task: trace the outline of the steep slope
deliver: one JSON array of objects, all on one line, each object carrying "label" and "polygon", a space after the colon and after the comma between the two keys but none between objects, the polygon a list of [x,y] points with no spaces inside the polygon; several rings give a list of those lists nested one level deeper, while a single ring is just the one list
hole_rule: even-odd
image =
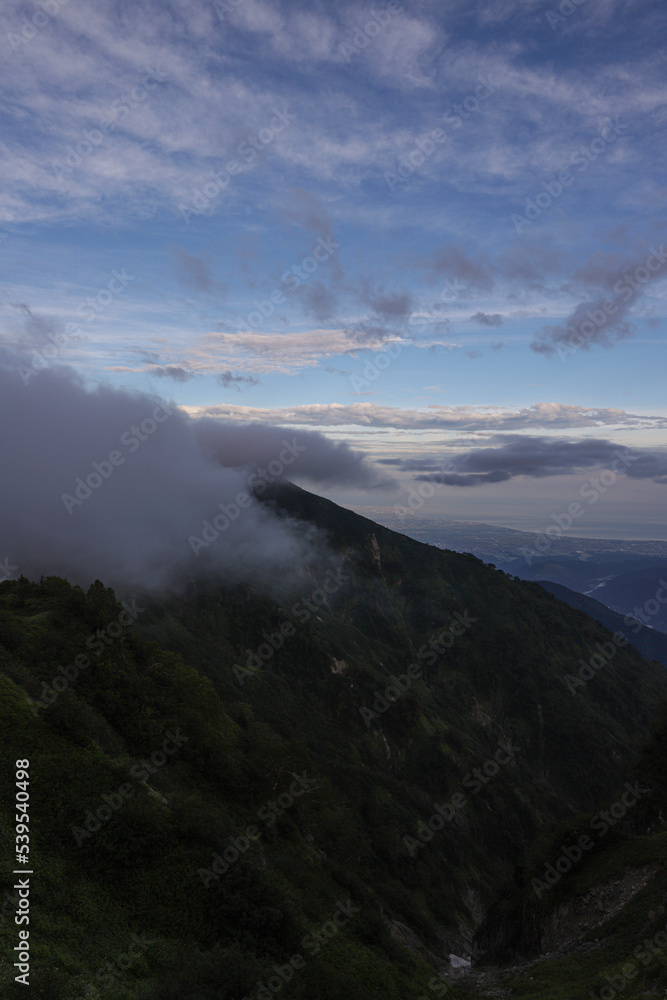
[{"label": "steep slope", "polygon": [[[654,606],[651,622],[657,628],[667,632],[667,602],[664,598],[667,590],[665,562],[656,560],[656,564],[652,566],[645,566],[633,572],[623,573],[606,582],[599,595],[612,608],[631,615],[636,607],[640,608],[648,603]],[[662,599],[656,600],[658,593]]]},{"label": "steep slope", "polygon": [[599,601],[556,583],[539,580],[539,584],[561,601],[585,613],[602,624],[611,632],[617,631],[625,634],[630,644],[636,648],[645,659],[657,661],[667,668],[667,634],[655,628],[648,628],[635,618],[626,622],[626,616],[612,610]]},{"label": "steep slope", "polygon": [[[665,670],[618,646],[605,629],[536,586],[511,579],[475,558],[425,546],[294,487],[283,487],[269,499],[284,516],[301,517],[328,538],[330,557],[296,569],[297,588],[269,594],[257,588],[191,583],[180,596],[158,599],[126,594],[127,612],[99,582],[86,593],[58,579],[0,584],[2,774],[11,788],[14,759],[31,759],[34,871],[39,873],[34,955],[35,997],[201,1000],[263,996],[268,977],[291,998],[420,997],[435,973],[449,974],[448,955],[468,952],[472,935],[498,885],[522,863],[528,845],[553,821],[566,821],[592,803],[599,808],[621,792],[638,743],[667,690]],[[11,917],[12,859],[4,858],[0,886]],[[150,943],[122,967],[133,934]],[[13,837],[13,815],[3,803],[2,832]],[[0,936],[13,947],[16,929],[6,918]],[[0,966],[0,985],[11,994],[11,968]],[[452,997],[469,995],[463,981],[450,983]]]},{"label": "steep slope", "polygon": [[477,988],[493,983],[494,990],[511,987],[513,996],[542,1000],[589,1000],[590,996],[612,998],[624,992],[633,998],[663,996],[667,988],[667,832],[664,825],[667,791],[664,763],[667,744],[667,703],[656,720],[651,738],[643,749],[622,796],[603,810],[577,817],[576,822],[552,827],[532,845],[520,877],[503,886],[475,937],[483,968],[497,962],[506,967],[474,976]]}]

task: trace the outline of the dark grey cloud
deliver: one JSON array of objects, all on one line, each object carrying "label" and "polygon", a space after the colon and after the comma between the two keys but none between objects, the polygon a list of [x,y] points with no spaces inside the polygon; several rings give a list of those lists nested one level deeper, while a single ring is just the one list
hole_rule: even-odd
[{"label": "dark grey cloud", "polygon": [[179,383],[184,383],[197,377],[195,373],[179,366],[155,366],[150,369],[149,374],[159,378],[167,378]]},{"label": "dark grey cloud", "polygon": [[440,465],[435,457],[425,457],[423,458],[414,458],[410,459],[396,458],[377,459],[378,464],[382,464],[399,467],[402,471],[417,472],[438,472],[441,468],[441,462]]},{"label": "dark grey cloud", "polygon": [[541,234],[539,239],[532,238],[525,232],[521,239],[504,249],[496,260],[499,275],[510,283],[518,285],[523,290],[527,289],[544,292],[553,286],[554,277],[566,273],[571,266],[571,259],[563,248],[552,244],[545,235]]},{"label": "dark grey cloud", "polygon": [[389,340],[418,334],[424,324],[413,324],[410,319],[414,306],[413,297],[406,290],[388,290],[383,287],[372,287],[369,281],[364,278],[350,291],[358,302],[370,309],[370,313],[363,319],[345,327],[345,331],[350,340],[350,352],[354,353],[355,349],[365,349],[369,343],[375,348]]},{"label": "dark grey cloud", "polygon": [[254,481],[249,478],[259,465],[276,478],[304,477],[314,482],[372,484],[374,475],[360,454],[311,430],[294,432],[259,424],[250,427],[211,419],[195,420],[158,397],[87,384],[71,370],[54,365],[24,382],[12,362],[21,363],[3,348],[0,372],[0,407],[2,426],[13,431],[3,436],[0,452],[4,481],[12,486],[0,492],[0,555],[6,555],[28,576],[59,574],[85,586],[97,577],[122,588],[164,587],[195,576],[214,574],[229,579],[277,580],[290,568],[319,557],[325,547],[311,528],[278,516],[253,497],[209,547],[196,558],[189,538],[202,536],[204,524],[220,514],[220,503],[232,511],[240,495],[250,495]]},{"label": "dark grey cloud", "polygon": [[578,268],[573,272],[572,281],[577,287],[587,287],[604,289],[610,291],[615,283],[622,274],[624,263],[616,252],[602,251],[596,251]]},{"label": "dark grey cloud", "polygon": [[137,354],[145,363],[158,366],[162,366],[162,361],[159,354],[141,349],[137,348],[134,348],[133,353]]},{"label": "dark grey cloud", "polygon": [[231,371],[227,371],[218,375],[217,380],[224,388],[233,388],[240,392],[242,388],[249,388],[261,384],[259,379],[249,375],[234,375]]},{"label": "dark grey cloud", "polygon": [[495,269],[483,258],[472,260],[461,248],[449,245],[441,248],[435,252],[431,260],[431,268],[438,277],[460,280],[468,289],[483,290],[488,291],[492,289],[495,281]]},{"label": "dark grey cloud", "polygon": [[474,314],[470,317],[470,321],[479,323],[489,327],[500,327],[503,322],[503,318],[501,314],[487,314],[481,311]]},{"label": "dark grey cloud", "polygon": [[337,252],[331,252],[321,261],[321,240],[327,248],[332,239],[335,251],[340,245],[334,238],[332,218],[318,198],[304,188],[296,187],[290,193],[282,209],[282,214],[285,219],[318,237],[310,251],[304,252],[303,257],[312,256],[314,250],[319,264],[317,280],[308,277],[304,281],[304,275],[298,271],[303,259],[294,260],[291,270],[299,275],[300,284],[297,288],[288,283],[289,293],[298,299],[306,317],[317,322],[326,322],[338,313],[343,271]]},{"label": "dark grey cloud", "polygon": [[404,319],[413,311],[413,297],[406,291],[387,291],[383,289],[372,289],[367,286],[362,288],[360,298],[363,303],[371,308],[376,316],[385,321],[399,321]]},{"label": "dark grey cloud", "polygon": [[346,327],[345,332],[349,336],[351,343],[351,352],[356,348],[363,349],[368,342],[374,345],[378,343],[383,343],[389,339],[396,336],[397,332],[395,327],[388,325],[375,318],[371,318],[359,322],[353,326]]},{"label": "dark grey cloud", "polygon": [[[19,349],[26,348],[40,349],[50,343],[55,345],[77,339],[63,334],[64,325],[50,316],[38,314],[26,303],[18,302],[10,304],[16,311],[20,320],[14,331],[14,336],[5,334],[4,339],[14,345]],[[78,340],[81,335],[80,330]]]},{"label": "dark grey cloud", "polygon": [[635,453],[636,459],[627,470],[628,477],[634,479],[649,479],[658,484],[667,484],[667,454],[657,452],[641,451]]},{"label": "dark grey cloud", "polygon": [[633,336],[637,331],[628,316],[655,278],[664,275],[667,264],[667,255],[664,246],[649,248],[644,256],[633,261],[622,260],[618,254],[597,252],[580,268],[574,273],[570,287],[581,294],[582,299],[563,324],[549,325],[540,328],[530,346],[534,352],[551,355],[557,352],[565,359],[574,349],[590,350],[593,344],[609,348],[618,342]]},{"label": "dark grey cloud", "polygon": [[[478,448],[450,457],[441,464],[438,472],[424,471],[414,479],[456,486],[473,486],[504,481],[520,476],[535,478],[575,474],[598,468],[605,469],[637,479],[650,479],[657,483],[667,483],[667,452],[625,448],[605,439],[591,439],[575,441],[537,436],[501,435],[496,438],[499,446]],[[401,461],[399,466],[405,471],[414,471],[418,466],[414,460]],[[430,460],[423,460],[427,466]]]},{"label": "dark grey cloud", "polygon": [[461,474],[449,473],[432,476],[422,475],[414,478],[418,481],[422,481],[435,482],[446,485],[464,487],[470,487],[507,481],[513,477],[508,473],[501,470],[496,470],[488,473],[471,473]]},{"label": "dark grey cloud", "polygon": [[218,289],[209,267],[202,258],[177,245],[172,245],[169,247],[176,276],[185,286],[213,295]]},{"label": "dark grey cloud", "polygon": [[313,281],[298,288],[294,293],[299,299],[305,315],[318,322],[325,322],[337,314],[339,306],[339,297],[336,291],[320,281]]},{"label": "dark grey cloud", "polygon": [[339,375],[344,377],[348,377],[352,375],[352,370],[345,369],[341,369],[334,367],[330,366],[326,366],[324,369],[325,372],[331,374]]},{"label": "dark grey cloud", "polygon": [[536,353],[551,355],[558,353],[564,358],[575,349],[590,350],[593,344],[609,348],[619,341],[631,338],[637,330],[627,318],[627,314],[637,297],[637,293],[632,291],[625,301],[619,296],[590,299],[578,304],[570,314],[565,324],[545,325],[536,334],[530,345],[531,350]]},{"label": "dark grey cloud", "polygon": [[282,211],[284,216],[287,220],[312,233],[317,236],[327,236],[332,230],[332,220],[322,204],[313,194],[302,188],[294,188],[291,192]]},{"label": "dark grey cloud", "polygon": [[194,433],[205,458],[230,468],[240,468],[248,465],[251,458],[253,465],[268,465],[282,449],[285,439],[298,449],[298,456],[285,472],[286,478],[304,480],[313,483],[335,483],[373,487],[390,485],[391,481],[371,467],[363,454],[354,450],[344,442],[335,442],[316,431],[292,430],[255,423],[224,422],[214,418],[203,417],[194,422]]}]

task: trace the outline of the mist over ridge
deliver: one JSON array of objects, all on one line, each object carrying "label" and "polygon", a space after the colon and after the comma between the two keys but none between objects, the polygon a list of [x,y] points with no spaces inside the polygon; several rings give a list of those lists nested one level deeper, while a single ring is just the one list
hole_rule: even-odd
[{"label": "mist over ridge", "polygon": [[265,425],[192,418],[174,404],[146,394],[88,384],[71,370],[55,366],[26,378],[20,374],[20,365],[0,367],[3,473],[7,487],[0,498],[1,549],[17,572],[33,577],[57,574],[84,585],[99,577],[120,587],[164,588],[186,578],[209,576],[235,582],[252,577],[268,583],[277,575],[284,579],[296,565],[326,557],[324,542],[313,528],[273,513],[260,499],[270,484],[290,476],[309,483],[353,483],[368,487],[383,482],[361,454],[314,431],[291,431]]}]

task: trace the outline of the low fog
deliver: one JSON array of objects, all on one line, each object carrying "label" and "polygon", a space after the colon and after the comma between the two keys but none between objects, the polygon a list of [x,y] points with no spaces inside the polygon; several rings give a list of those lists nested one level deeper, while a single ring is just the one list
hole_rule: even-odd
[{"label": "low fog", "polygon": [[209,575],[226,581],[286,579],[298,567],[326,557],[323,543],[313,528],[276,515],[251,493],[253,486],[261,498],[264,481],[283,478],[316,485],[323,482],[373,486],[381,481],[358,453],[315,432],[192,418],[160,398],[87,384],[71,370],[57,365],[27,377],[19,359],[5,355],[0,370],[0,395],[2,411],[2,472],[5,485],[0,502],[0,558],[29,578],[56,574],[87,587],[96,577],[113,586],[159,589]]}]

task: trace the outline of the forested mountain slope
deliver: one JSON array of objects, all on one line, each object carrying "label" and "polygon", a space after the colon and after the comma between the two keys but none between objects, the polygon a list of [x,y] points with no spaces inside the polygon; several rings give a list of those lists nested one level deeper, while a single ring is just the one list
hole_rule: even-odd
[{"label": "forested mountain slope", "polygon": [[[501,884],[523,864],[528,847],[553,824],[616,800],[667,686],[666,671],[616,642],[602,626],[556,600],[537,585],[516,581],[476,559],[418,543],[295,487],[284,486],[268,502],[316,527],[329,553],[293,570],[275,590],[193,581],[171,597],[124,594],[125,610],[99,581],[86,592],[58,578],[0,584],[0,699],[3,787],[12,787],[15,760],[30,759],[34,997],[212,1000],[262,996],[266,988],[293,1000],[420,997],[435,974],[449,975],[449,954],[469,955],[474,931]],[[14,856],[6,852],[0,864],[3,955],[17,942],[12,907]],[[12,802],[3,799],[2,838],[14,839]],[[13,995],[13,971],[5,959],[0,972],[3,994]],[[465,979],[450,982],[451,996],[469,996]]]}]

